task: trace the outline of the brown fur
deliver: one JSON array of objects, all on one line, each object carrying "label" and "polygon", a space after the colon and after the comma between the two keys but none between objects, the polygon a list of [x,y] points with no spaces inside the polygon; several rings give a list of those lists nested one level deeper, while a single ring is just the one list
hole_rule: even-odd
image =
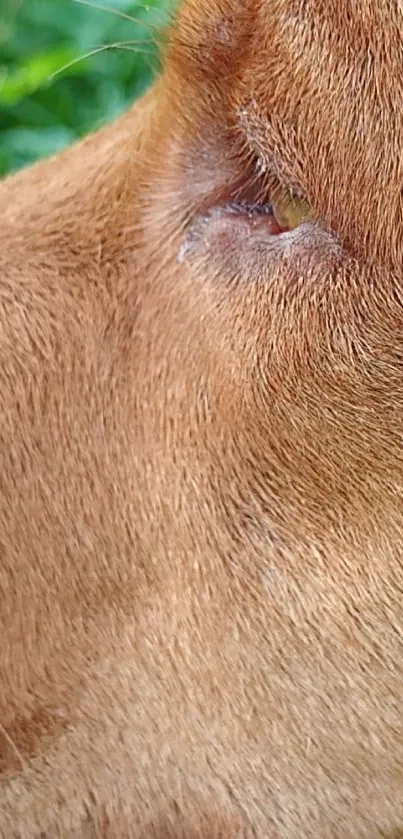
[{"label": "brown fur", "polygon": [[[0,839],[291,839],[396,839],[403,834],[403,82],[402,70],[403,14],[400,3],[367,0],[184,0],[171,33],[164,73],[144,99],[123,118],[59,156],[5,180],[0,187],[0,545]],[[226,200],[249,184],[255,163],[277,182],[300,187],[320,222],[296,231],[285,246],[269,243],[263,229],[222,210]]]}]

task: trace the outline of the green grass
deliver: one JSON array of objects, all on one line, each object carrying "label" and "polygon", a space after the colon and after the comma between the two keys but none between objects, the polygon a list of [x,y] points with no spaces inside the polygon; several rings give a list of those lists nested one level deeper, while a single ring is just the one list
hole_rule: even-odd
[{"label": "green grass", "polygon": [[[122,111],[145,89],[158,66],[154,41],[155,35],[168,18],[171,0],[93,0],[108,8],[104,11],[75,0],[0,0],[0,175],[61,149],[88,131],[105,123]],[[104,45],[109,48],[88,55]],[[123,43],[118,49],[108,46]]]}]

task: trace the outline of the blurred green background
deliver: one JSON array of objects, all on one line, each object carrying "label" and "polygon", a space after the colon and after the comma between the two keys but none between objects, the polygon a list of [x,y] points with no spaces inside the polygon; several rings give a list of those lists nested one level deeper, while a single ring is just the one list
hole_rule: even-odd
[{"label": "blurred green background", "polygon": [[[73,0],[0,0],[0,175],[57,151],[88,131],[108,121],[124,109],[147,85],[158,68],[155,41],[160,29],[168,19],[173,0],[94,0],[94,4]],[[105,9],[95,8],[101,4]]]}]

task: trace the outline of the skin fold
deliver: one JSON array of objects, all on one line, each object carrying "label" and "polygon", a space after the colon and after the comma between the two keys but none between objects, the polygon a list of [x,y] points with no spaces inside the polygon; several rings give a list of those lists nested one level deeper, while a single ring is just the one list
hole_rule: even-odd
[{"label": "skin fold", "polygon": [[[374,0],[182,0],[163,47],[164,70],[150,91],[122,118],[54,158],[3,180],[0,190],[0,839],[401,839],[403,832],[403,141],[402,5]],[[298,192],[309,204],[313,217],[289,232],[273,235],[262,208],[280,191]]]}]

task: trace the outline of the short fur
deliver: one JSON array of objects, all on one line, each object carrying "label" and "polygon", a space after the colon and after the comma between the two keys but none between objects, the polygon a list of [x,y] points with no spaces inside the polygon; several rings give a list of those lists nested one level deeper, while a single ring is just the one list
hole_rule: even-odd
[{"label": "short fur", "polygon": [[[51,160],[6,179],[0,187],[0,838],[10,839],[396,839],[403,836],[403,144],[402,5],[381,0],[184,0],[169,36],[164,73],[144,99],[118,121]],[[298,187],[313,206],[319,223],[302,226],[285,240],[269,240],[263,228],[225,210],[225,202],[259,177]]]}]

